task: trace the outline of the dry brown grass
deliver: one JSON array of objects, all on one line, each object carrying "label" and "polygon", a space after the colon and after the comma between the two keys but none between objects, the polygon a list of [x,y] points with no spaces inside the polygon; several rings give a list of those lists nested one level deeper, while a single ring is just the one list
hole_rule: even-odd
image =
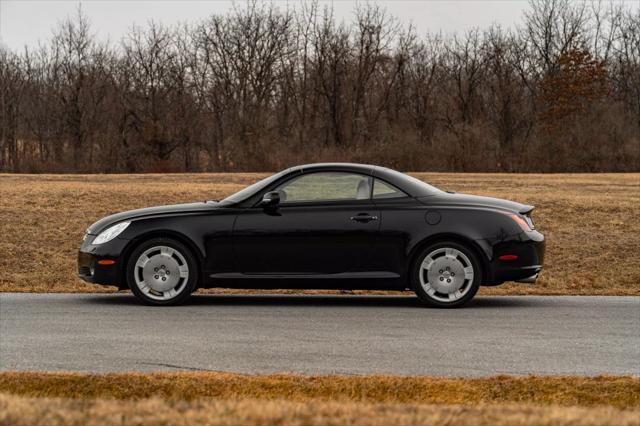
[{"label": "dry brown grass", "polygon": [[624,377],[500,377],[477,379],[453,379],[418,377],[376,376],[307,376],[285,375],[255,376],[224,373],[176,373],[91,375],[66,373],[28,373],[0,372],[0,425],[28,425],[37,424],[60,425],[162,424],[255,425],[410,425],[421,424],[444,425],[640,425],[640,378]]},{"label": "dry brown grass", "polygon": [[306,425],[399,426],[425,424],[436,426],[464,425],[471,426],[554,426],[574,425],[593,426],[640,426],[640,409],[625,410],[608,407],[591,408],[519,405],[489,405],[485,406],[382,404],[332,402],[295,402],[283,400],[270,401],[246,399],[234,401],[226,400],[169,401],[156,398],[134,401],[52,399],[48,398],[30,398],[0,394],[0,425],[15,426],[45,424],[50,426],[59,425],[88,425],[93,426],[120,425],[238,425],[249,426],[276,425],[299,426]]},{"label": "dry brown grass", "polygon": [[68,373],[3,372],[0,375],[0,392],[40,398],[52,397],[82,399],[137,399],[156,398],[191,401],[202,398],[231,399],[282,399],[301,402],[315,400],[396,404],[499,404],[522,403],[541,405],[586,406],[613,406],[619,408],[640,408],[640,377],[539,377],[535,376],[523,377],[502,376],[470,379],[372,375],[368,376],[309,376],[285,374],[269,375],[250,375],[216,372],[145,373],[123,373],[99,375]]},{"label": "dry brown grass", "polygon": [[[0,291],[69,292],[115,291],[114,289],[88,285],[76,278],[76,253],[82,235],[87,226],[100,217],[117,211],[153,205],[221,198],[264,176],[259,174],[104,175],[16,175],[2,174],[0,182]],[[417,177],[446,189],[512,199],[536,205],[535,220],[548,241],[546,267],[539,282],[534,286],[512,284],[481,290],[486,294],[595,294],[640,295],[640,257],[636,256],[640,249],[640,174],[563,174],[559,175],[457,174],[433,174],[417,173]]]}]

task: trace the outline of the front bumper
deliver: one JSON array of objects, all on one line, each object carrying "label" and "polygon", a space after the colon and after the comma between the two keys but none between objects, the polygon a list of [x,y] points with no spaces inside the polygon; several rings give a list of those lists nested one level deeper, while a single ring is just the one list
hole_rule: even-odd
[{"label": "front bumper", "polygon": [[[494,243],[492,246],[492,254],[489,261],[488,276],[484,285],[497,285],[507,281],[514,281],[524,283],[535,283],[543,267],[546,244],[544,236],[540,233],[534,230],[529,232],[523,233],[506,240]],[[509,260],[504,260],[500,258],[505,255],[509,256]]]},{"label": "front bumper", "polygon": [[[124,271],[121,253],[122,254],[129,240],[116,238],[104,244],[97,246],[91,244],[95,236],[88,235],[86,239],[83,243],[78,253],[78,276],[83,280],[90,283],[104,285],[113,285],[121,288],[125,288]],[[101,264],[100,261],[110,261],[109,264]]]}]

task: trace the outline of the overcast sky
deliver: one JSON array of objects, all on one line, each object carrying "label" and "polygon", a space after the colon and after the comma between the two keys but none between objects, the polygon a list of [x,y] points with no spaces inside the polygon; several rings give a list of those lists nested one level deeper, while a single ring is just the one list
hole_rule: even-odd
[{"label": "overcast sky", "polygon": [[[26,45],[34,46],[50,37],[52,29],[58,22],[75,13],[78,4],[82,4],[83,11],[89,16],[93,30],[100,38],[118,41],[133,23],[143,25],[151,20],[169,24],[179,22],[194,22],[213,13],[223,13],[233,7],[233,2],[226,0],[209,1],[203,0],[187,0],[183,1],[167,0],[136,0],[132,1],[116,0],[62,0],[0,0],[0,40],[12,49],[19,49]],[[444,0],[432,1],[409,0],[377,1],[404,23],[412,22],[420,33],[442,31],[446,33],[465,30],[476,26],[485,27],[495,23],[510,27],[520,22],[523,10],[527,7],[527,0]],[[337,20],[352,20],[355,1],[339,0],[320,1],[320,5],[333,5]],[[299,0],[282,0],[274,2],[282,9],[299,5]],[[241,6],[246,3],[241,0],[235,4]]]},{"label": "overcast sky", "polygon": [[[223,13],[233,7],[233,2],[228,0],[32,0],[0,0],[0,41],[13,49],[19,49],[26,45],[34,46],[50,37],[53,28],[58,22],[75,13],[79,3],[90,19],[93,30],[100,38],[118,42],[133,24],[143,25],[152,20],[166,24],[197,21],[213,13]],[[528,8],[528,0],[378,0],[380,4],[404,23],[412,22],[420,34],[428,32],[462,32],[474,27],[484,28],[496,23],[504,27],[513,27],[522,21],[523,11]],[[345,0],[320,0],[320,5],[333,5],[336,19],[348,21],[352,19],[355,1]],[[295,7],[303,0],[274,0],[279,8]],[[632,4],[640,4],[640,0],[616,0]],[[244,0],[235,2],[240,6],[245,4]]]}]

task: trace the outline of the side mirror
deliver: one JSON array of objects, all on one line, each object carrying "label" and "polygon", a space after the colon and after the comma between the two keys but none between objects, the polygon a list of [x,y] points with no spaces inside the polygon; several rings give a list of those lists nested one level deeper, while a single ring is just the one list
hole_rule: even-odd
[{"label": "side mirror", "polygon": [[277,206],[280,202],[280,193],[277,191],[271,191],[273,192],[268,192],[263,195],[263,198],[260,204],[263,207],[273,207]]}]

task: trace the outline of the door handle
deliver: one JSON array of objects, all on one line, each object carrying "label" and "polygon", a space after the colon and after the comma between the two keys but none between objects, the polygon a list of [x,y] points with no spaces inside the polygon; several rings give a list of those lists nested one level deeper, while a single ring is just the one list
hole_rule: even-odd
[{"label": "door handle", "polygon": [[365,223],[376,220],[378,220],[378,216],[372,216],[365,213],[363,214],[359,214],[355,216],[351,216],[351,220]]}]

